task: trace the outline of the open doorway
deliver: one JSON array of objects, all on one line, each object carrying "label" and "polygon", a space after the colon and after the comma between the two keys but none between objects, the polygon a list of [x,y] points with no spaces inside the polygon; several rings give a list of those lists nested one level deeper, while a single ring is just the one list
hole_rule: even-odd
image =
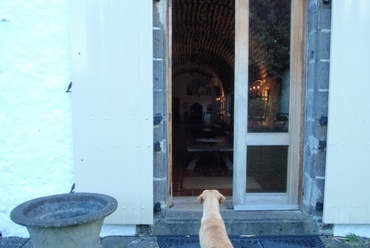
[{"label": "open doorway", "polygon": [[204,0],[181,0],[172,2],[171,54],[172,58],[171,97],[178,99],[178,117],[171,126],[172,158],[172,196],[198,196],[204,188],[216,188],[227,196],[233,195],[234,209],[297,209],[300,157],[300,96],[303,74],[302,66],[304,59],[302,55],[303,15],[304,3],[290,0],[230,0],[226,1]]},{"label": "open doorway", "polygon": [[232,105],[234,77],[234,53],[235,5],[234,0],[222,1],[172,0],[172,99],[178,99],[178,112],[175,117],[173,110],[172,127],[172,190],[173,196],[197,196],[206,188],[216,188],[227,196],[232,196],[232,179],[233,175],[232,164],[233,151],[232,126]]}]

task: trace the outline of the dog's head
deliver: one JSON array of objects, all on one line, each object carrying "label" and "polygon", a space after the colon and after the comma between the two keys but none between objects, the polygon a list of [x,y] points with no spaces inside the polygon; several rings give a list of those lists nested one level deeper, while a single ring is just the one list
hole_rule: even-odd
[{"label": "dog's head", "polygon": [[200,203],[202,203],[207,199],[214,198],[218,200],[220,204],[221,203],[223,202],[227,199],[217,190],[204,190],[201,195],[197,196],[199,197],[197,198]]}]

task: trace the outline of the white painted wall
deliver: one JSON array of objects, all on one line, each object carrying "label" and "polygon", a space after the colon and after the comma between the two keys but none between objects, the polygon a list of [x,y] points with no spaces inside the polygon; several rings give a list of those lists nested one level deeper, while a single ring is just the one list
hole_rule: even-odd
[{"label": "white painted wall", "polygon": [[70,80],[69,0],[64,0],[0,0],[0,7],[0,132],[0,230],[3,236],[28,236],[26,229],[12,222],[9,216],[11,211],[14,207],[27,200],[45,195],[69,192],[71,186],[73,182],[71,104],[71,94],[67,94],[66,90]]}]

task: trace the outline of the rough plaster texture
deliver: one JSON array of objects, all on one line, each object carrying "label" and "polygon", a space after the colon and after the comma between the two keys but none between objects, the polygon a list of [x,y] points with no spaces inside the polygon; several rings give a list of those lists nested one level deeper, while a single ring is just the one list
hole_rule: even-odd
[{"label": "rough plaster texture", "polygon": [[32,0],[28,1],[12,0],[1,0],[0,5],[0,52],[1,56],[0,65],[0,121],[1,125],[0,138],[0,186],[1,190],[0,207],[0,231],[3,236],[28,236],[26,229],[12,222],[8,216],[14,207],[27,200],[38,197],[52,194],[69,192],[73,181],[71,112],[71,95],[66,90],[70,80],[69,0]]}]

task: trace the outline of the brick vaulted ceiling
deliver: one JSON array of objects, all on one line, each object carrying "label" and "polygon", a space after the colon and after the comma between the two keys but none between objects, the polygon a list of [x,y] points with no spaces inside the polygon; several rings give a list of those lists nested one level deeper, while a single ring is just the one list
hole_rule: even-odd
[{"label": "brick vaulted ceiling", "polygon": [[233,0],[220,1],[216,0],[172,0],[173,10],[172,9],[173,27],[173,76],[188,72],[196,72],[201,73],[210,78],[217,78],[223,83],[225,90],[233,84],[234,76],[234,23],[235,9]]},{"label": "brick vaulted ceiling", "polygon": [[[172,62],[173,77],[185,73],[196,72],[201,73],[210,78],[217,78],[226,93],[233,90],[234,78],[235,6],[235,0],[172,0],[172,35],[173,39]],[[249,72],[251,80],[261,79],[269,74],[272,75],[281,73],[280,67],[287,67],[286,62],[283,66],[280,62],[276,64],[276,61],[289,61],[289,51],[280,48],[282,44],[289,47],[289,32],[282,32],[287,25],[289,31],[289,15],[285,15],[289,10],[290,0],[254,0],[250,2],[251,15],[250,13],[250,36],[249,40],[250,46]],[[269,35],[253,35],[261,32],[261,30]]]}]

